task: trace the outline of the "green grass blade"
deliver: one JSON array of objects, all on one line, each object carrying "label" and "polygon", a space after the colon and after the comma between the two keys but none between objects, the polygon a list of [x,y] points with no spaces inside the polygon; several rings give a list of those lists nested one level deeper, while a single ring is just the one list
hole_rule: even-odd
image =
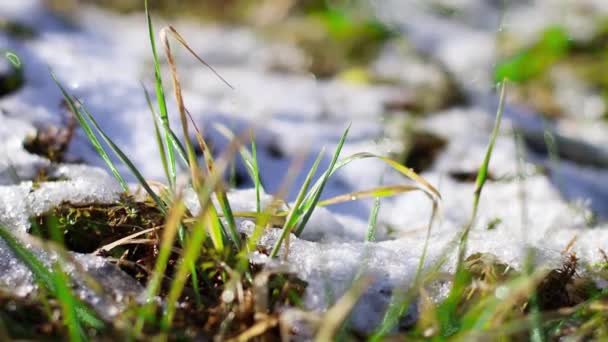
[{"label": "green grass blade", "polygon": [[171,131],[168,116],[166,101],[163,86],[160,67],[155,40],[154,30],[148,6],[148,1],[146,0],[144,2],[150,43],[154,61],[155,77],[155,86],[160,115],[164,130],[165,130],[165,141],[167,144],[167,152],[169,167],[169,183],[171,188],[174,188],[176,180],[176,166],[174,152],[175,145],[174,144],[174,140],[170,132]]},{"label": "green grass blade", "polygon": [[43,263],[30,251],[25,247],[4,227],[0,225],[0,236],[15,255],[19,259],[30,269],[35,279],[43,285],[51,293],[56,293],[55,284],[52,275]]},{"label": "green grass blade", "polygon": [[184,250],[183,256],[173,280],[168,294],[166,298],[167,308],[161,325],[165,331],[169,329],[172,323],[178,302],[186,282],[189,273],[194,274],[191,269],[198,258],[206,236],[206,233],[203,220],[197,220],[192,229],[192,232]]},{"label": "green grass blade", "polygon": [[182,143],[179,140],[179,139],[173,130],[170,127],[170,133],[169,135],[171,142],[178,153],[178,154],[184,163],[188,168],[189,164],[186,154],[186,150]]},{"label": "green grass blade", "polygon": [[474,198],[473,217],[477,212],[477,210],[481,193],[487,179],[489,165],[494,146],[499,132],[503,113],[506,94],[506,80],[503,80],[501,87],[500,97],[494,126],[484,159],[483,163],[478,172],[476,180],[476,186],[474,194]]},{"label": "green grass blade", "polygon": [[305,196],[306,192],[313,177],[324,154],[324,149],[322,149],[316,159],[308,173],[306,178],[300,190],[293,207],[289,212],[284,224],[281,234],[278,239],[275,243],[271,252],[269,256],[273,258],[277,256],[280,249],[282,243],[288,235],[292,230],[295,225],[300,214],[298,210]]},{"label": "green grass blade", "polygon": [[221,252],[225,249],[224,242],[224,231],[220,220],[217,211],[213,205],[208,205],[209,209],[205,215],[204,218],[210,234],[215,249]]},{"label": "green grass blade", "polygon": [[366,234],[366,241],[370,242],[374,242],[376,240],[377,220],[378,215],[380,206],[380,199],[381,198],[377,197],[374,199],[374,203],[370,214],[367,233]]},{"label": "green grass blade", "polygon": [[155,131],[155,135],[163,168],[168,183],[170,184],[171,180],[171,176],[167,159],[167,155],[165,149],[165,147],[161,133],[157,123],[156,117],[156,113],[153,106],[150,96],[142,82],[142,88],[144,92],[145,97],[151,113]]},{"label": "green grass blade", "polygon": [[[404,291],[394,291],[388,308],[379,327],[374,332],[368,341],[380,341],[398,324],[399,320],[407,311],[411,302],[417,294],[418,289],[422,286],[425,277],[423,271],[433,226],[436,218],[438,207],[438,203],[427,193],[433,203],[433,207],[430,219],[428,224],[427,231],[421,255],[414,278],[413,285]],[[440,257],[440,261],[436,262],[435,267],[431,268],[430,273],[436,274],[442,262]],[[451,248],[447,248],[445,252],[453,250]]]},{"label": "green grass blade", "polygon": [[491,157],[493,150],[499,131],[504,109],[504,104],[506,96],[506,80],[502,81],[499,102],[495,120],[494,126],[484,158],[483,162],[477,174],[476,183],[474,194],[472,211],[469,220],[463,229],[460,240],[458,253],[457,266],[455,281],[459,279],[459,272],[462,268],[462,264],[466,253],[466,244],[468,239],[468,235],[476,219],[481,194],[486,181]]},{"label": "green grass blade", "polygon": [[137,179],[146,192],[148,193],[158,206],[159,210],[166,213],[166,206],[162,200],[158,196],[150,187],[143,176],[135,166],[119,147],[113,142],[105,132],[98,124],[94,118],[82,104],[80,106],[86,117],[92,124],[93,126],[102,137],[103,139],[116,155],[129,169]]},{"label": "green grass blade", "polygon": [[[220,181],[215,189],[216,199],[217,199],[225,219],[228,224],[228,229],[230,237],[238,250],[241,250],[241,241],[236,226],[236,222],[226,193],[222,185],[220,177]],[[195,134],[200,147],[204,152],[205,159],[207,164],[208,176],[216,172],[215,162],[203,137],[201,132],[188,112],[187,113],[195,130]],[[202,203],[207,197],[201,198],[199,195],[199,199],[202,208]],[[239,141],[234,139],[233,139],[233,141]],[[210,194],[205,196],[210,196]]]},{"label": "green grass blade", "polygon": [[[4,227],[0,225],[0,236],[15,255],[19,259],[30,269],[36,281],[45,288],[48,292],[54,296],[57,296],[57,289],[53,275],[41,261],[30,251],[25,247]],[[98,318],[94,311],[84,304],[78,301],[75,309],[79,320],[88,326],[95,329],[104,329],[105,323]]]},{"label": "green grass blade", "polygon": [[438,316],[441,318],[443,334],[450,334],[458,328],[459,323],[459,319],[457,311],[458,304],[462,293],[470,279],[470,273],[464,268],[464,262],[468,238],[469,233],[474,224],[477,214],[481,193],[487,179],[489,164],[495,142],[499,132],[503,112],[506,93],[506,81],[502,81],[501,88],[500,98],[494,126],[484,158],[484,160],[478,172],[474,194],[472,211],[469,220],[463,228],[459,240],[456,269],[450,292],[445,301],[441,303],[438,309]]},{"label": "green grass blade", "polygon": [[76,309],[77,300],[73,295],[71,289],[70,282],[67,276],[59,266],[58,264],[54,264],[52,274],[56,291],[57,298],[61,306],[64,323],[68,331],[70,341],[75,342],[83,341],[87,340],[84,330],[77,317]]},{"label": "green grass blade", "polygon": [[[248,174],[250,178],[254,184],[256,191],[256,198],[258,193],[265,192],[264,187],[262,183],[259,175],[259,171],[257,159],[257,149],[256,147],[253,133],[251,133],[252,152],[249,152],[249,150],[243,146],[244,147],[239,148],[239,152],[243,161],[245,164]],[[218,123],[214,123],[214,128],[221,134],[225,137],[230,140],[236,139],[235,135],[229,128],[224,125]]]},{"label": "green grass blade", "polygon": [[154,269],[152,276],[148,282],[146,289],[146,304],[140,309],[138,317],[134,327],[134,332],[135,336],[141,336],[144,327],[145,321],[152,317],[154,310],[154,298],[160,290],[161,282],[167,268],[172,249],[178,229],[180,226],[181,220],[186,211],[186,207],[181,200],[177,200],[170,209],[167,216],[161,239],[160,246]]},{"label": "green grass blade", "polygon": [[319,200],[326,183],[333,171],[342,149],[344,143],[350,129],[350,123],[342,136],[335,151],[330,164],[327,170],[322,177],[318,188],[314,190],[313,194],[308,201],[303,202],[304,213],[302,218],[295,232],[298,237],[302,232],[313,212]]},{"label": "green grass blade", "polygon": [[252,171],[255,191],[256,195],[256,211],[258,214],[261,213],[261,198],[260,200],[261,183],[259,173],[259,168],[257,156],[257,150],[253,130],[250,131],[251,139],[252,158],[253,160]]},{"label": "green grass blade", "polygon": [[54,73],[50,72],[54,81],[57,85],[62,93],[64,98],[72,112],[76,117],[85,133],[96,150],[108,166],[110,170],[125,192],[129,191],[127,184],[113,163],[88,124],[81,115],[73,99],[57,79]]},{"label": "green grass blade", "polygon": [[236,248],[239,249],[241,248],[241,241],[236,226],[236,222],[233,215],[231,207],[228,200],[227,195],[225,191],[221,190],[222,191],[216,191],[217,198],[225,218],[228,224],[228,228],[231,239],[235,245]]}]

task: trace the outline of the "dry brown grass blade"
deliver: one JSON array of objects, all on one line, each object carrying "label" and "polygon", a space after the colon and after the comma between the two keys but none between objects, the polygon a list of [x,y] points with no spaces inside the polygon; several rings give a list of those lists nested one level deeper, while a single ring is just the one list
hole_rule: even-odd
[{"label": "dry brown grass blade", "polygon": [[193,50],[187,43],[185,39],[177,32],[174,27],[169,25],[162,30],[168,30],[174,37],[178,41],[201,63],[211,70],[213,73],[229,87],[232,89],[236,89],[225,79],[210,65],[206,62],[195,52]]},{"label": "dry brown grass blade", "polygon": [[[162,28],[159,35],[165,46],[165,51],[171,68],[174,87],[182,124],[185,128],[187,126],[186,117],[186,110],[183,101],[180,82],[177,76],[177,71],[173,55],[169,44],[168,35],[170,34],[200,62],[208,68],[221,80],[232,89],[234,89],[231,84],[226,81],[217,71],[206,62],[189,46],[184,38],[171,26]],[[197,130],[197,139],[201,145],[202,152],[209,172],[211,172],[214,166],[214,161],[210,151],[201,132]],[[188,137],[185,133],[186,144],[189,145]],[[187,128],[184,132],[187,133]]]},{"label": "dry brown grass blade", "polygon": [[252,340],[257,337],[263,334],[267,331],[277,326],[280,320],[276,317],[268,317],[256,323],[248,329],[235,338],[229,339],[226,341],[231,342],[244,342]]},{"label": "dry brown grass blade", "polygon": [[122,238],[114,241],[101,247],[96,250],[93,254],[97,254],[102,251],[109,251],[115,248],[116,247],[121,245],[133,243],[133,241],[132,240],[139,236],[143,235],[150,232],[155,231],[163,227],[159,226],[156,226],[158,227],[154,227],[140,231]]},{"label": "dry brown grass blade", "polygon": [[164,45],[165,53],[167,57],[169,65],[171,69],[172,82],[180,116],[181,123],[187,151],[187,155],[190,169],[191,172],[192,184],[197,193],[200,188],[200,174],[194,150],[189,139],[188,122],[186,116],[186,111],[182,95],[181,84],[179,80],[176,63],[174,57],[167,34],[167,28],[163,28],[160,32],[160,38]]},{"label": "dry brown grass blade", "polygon": [[[202,208],[206,199],[202,197],[202,173],[200,172],[193,146],[189,138],[187,114],[183,99],[182,92],[175,61],[169,41],[168,36],[170,34],[196,58],[200,62],[211,70],[225,83],[232,88],[232,86],[224,79],[207,63],[194,52],[180,34],[172,26],[168,26],[160,30],[160,37],[164,45],[170,67],[175,95],[178,106],[185,142],[188,160],[192,181],[192,185],[198,197],[199,202]],[[233,242],[237,248],[240,248],[241,242],[231,210],[226,193],[224,189],[220,178],[214,189],[218,202],[219,202],[228,224],[228,231]],[[208,172],[207,176],[210,177],[216,167],[211,151],[206,143],[201,131],[197,129],[195,133],[202,150]]]}]

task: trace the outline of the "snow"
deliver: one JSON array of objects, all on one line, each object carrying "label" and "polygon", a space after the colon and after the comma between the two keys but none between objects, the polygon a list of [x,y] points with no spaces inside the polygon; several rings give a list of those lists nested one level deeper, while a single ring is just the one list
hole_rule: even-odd
[{"label": "snow", "polygon": [[[6,38],[8,47],[16,51],[24,62],[26,82],[24,89],[0,99],[0,223],[23,240],[29,225],[28,219],[61,203],[110,203],[117,200],[120,188],[107,172],[99,168],[105,165],[89,146],[86,136],[79,130],[68,154],[94,166],[66,165],[52,166],[48,160],[25,151],[21,144],[40,124],[61,122],[61,96],[49,75],[47,65],[84,104],[148,179],[163,179],[148,109],[139,80],[152,92],[152,67],[143,15],[119,16],[87,8],[73,28],[48,14],[40,0],[0,3],[0,14],[23,20],[42,32],[38,38],[18,43]],[[323,145],[327,148],[319,170],[327,168],[336,145],[349,120],[353,123],[343,155],[364,151],[380,153],[399,152],[400,147],[383,140],[386,129],[385,105],[395,94],[394,87],[357,85],[335,80],[319,80],[303,73],[287,74],[270,71],[281,54],[300,54],[293,46],[269,44],[243,28],[205,27],[179,21],[175,26],[197,51],[237,88],[232,91],[197,64],[175,44],[186,104],[218,152],[227,142],[211,125],[220,121],[238,132],[253,126],[258,144],[262,180],[268,194],[263,194],[263,204],[269,203],[284,181],[285,172],[295,160],[304,159],[303,167],[285,201],[292,203],[309,168]],[[512,130],[519,127],[541,133],[545,126],[526,110],[508,104],[489,170],[496,180],[489,181],[482,195],[478,218],[470,237],[469,252],[491,252],[508,264],[519,267],[526,247],[537,250],[537,264],[556,265],[561,259],[561,251],[576,237],[573,249],[585,264],[602,260],[598,248],[608,243],[608,228],[603,223],[589,228],[589,209],[607,214],[607,176],[603,169],[561,161],[557,165],[539,157],[536,161],[549,171],[549,177],[526,163],[524,177],[516,182],[518,157]],[[431,210],[429,199],[419,192],[382,200],[377,243],[364,242],[371,201],[354,201],[327,208],[317,208],[301,238],[292,236],[287,265],[309,284],[304,301],[309,308],[323,312],[348,288],[357,274],[368,274],[375,280],[354,311],[353,326],[366,331],[377,325],[395,287],[405,287],[412,281],[421,254]],[[395,6],[414,6],[412,11],[390,11],[392,21],[402,24],[417,47],[444,65],[473,99],[473,104],[436,113],[419,120],[422,127],[450,141],[429,170],[422,174],[442,192],[441,214],[431,233],[427,265],[433,264],[469,218],[475,184],[457,181],[448,175],[454,171],[476,172],[484,156],[496,106],[495,96],[488,87],[492,79],[490,71],[495,60],[495,27],[484,21],[467,28],[461,21],[437,18],[425,12],[421,3],[392,1]],[[108,315],[116,314],[119,302],[141,291],[136,282],[102,259],[89,255],[75,255],[75,259],[112,294],[99,297],[83,286],[80,295]],[[328,197],[377,186],[383,178],[385,184],[401,184],[405,180],[378,161],[359,161],[341,171],[329,181],[324,196]],[[389,65],[411,71],[397,75],[415,92],[417,87],[440,84],[440,70],[415,58],[403,66],[388,54],[377,62],[377,69]],[[0,272],[11,276],[0,277],[2,284],[23,296],[36,289],[29,271],[0,242]],[[234,211],[255,211],[254,191],[250,189],[229,192],[229,198]],[[31,180],[43,165],[68,180],[42,183],[35,188]],[[260,243],[272,247],[280,230],[267,230]],[[476,13],[475,1],[460,1],[466,18]],[[193,192],[186,191],[185,201],[193,213],[199,208]],[[57,256],[32,247],[49,266]],[[251,232],[253,222],[239,219],[242,231]],[[592,143],[606,140],[594,129]],[[487,230],[490,221],[501,220],[495,229]],[[169,77],[165,72],[166,92],[171,95]],[[120,172],[134,182],[127,169],[121,166]],[[173,114],[171,123],[177,128],[178,118]],[[454,263],[447,263],[443,270],[451,271]],[[169,104],[171,113],[176,113],[172,99]],[[275,263],[258,256],[258,262]]]}]

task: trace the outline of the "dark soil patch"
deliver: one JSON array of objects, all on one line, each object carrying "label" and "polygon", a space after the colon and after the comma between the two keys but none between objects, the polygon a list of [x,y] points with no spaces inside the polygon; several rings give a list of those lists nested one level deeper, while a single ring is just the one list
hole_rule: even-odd
[{"label": "dark soil patch", "polygon": [[[463,170],[454,170],[449,172],[449,176],[453,179],[459,182],[465,183],[474,182],[476,181],[478,172],[477,170],[473,171],[473,170],[469,171]],[[495,181],[498,179],[492,175],[492,174],[488,172],[487,177],[488,181]]]},{"label": "dark soil patch", "polygon": [[419,173],[424,171],[431,167],[434,161],[447,145],[447,141],[444,139],[436,135],[429,132],[415,130],[406,135],[405,140],[405,148],[401,158],[402,163],[408,167]]}]

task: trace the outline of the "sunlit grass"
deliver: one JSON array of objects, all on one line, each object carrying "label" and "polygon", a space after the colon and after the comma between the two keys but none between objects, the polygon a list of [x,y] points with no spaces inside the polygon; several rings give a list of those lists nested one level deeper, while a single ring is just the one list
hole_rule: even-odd
[{"label": "sunlit grass", "polygon": [[[89,339],[89,331],[106,331],[119,332],[135,340],[183,340],[186,331],[200,329],[205,338],[277,338],[280,325],[282,335],[289,334],[289,327],[281,327],[281,313],[269,303],[274,301],[290,308],[301,308],[302,290],[287,272],[273,272],[274,278],[249,260],[251,253],[260,253],[275,259],[282,250],[284,260],[289,260],[289,241],[291,233],[300,238],[306,230],[316,209],[338,203],[371,198],[373,202],[365,238],[368,243],[376,242],[381,198],[417,191],[423,192],[432,204],[424,243],[413,280],[394,288],[391,301],[380,325],[371,333],[356,332],[358,337],[377,342],[393,335],[403,338],[444,340],[499,339],[516,339],[521,333],[535,341],[543,341],[551,333],[570,320],[581,319],[579,333],[585,337],[594,329],[606,336],[604,319],[608,316],[604,293],[595,291],[582,302],[570,306],[571,312],[545,313],[542,306],[543,287],[554,282],[565,286],[574,280],[575,260],[557,270],[534,268],[530,262],[521,273],[511,273],[510,268],[487,256],[468,253],[467,241],[476,219],[503,113],[506,90],[503,82],[495,123],[483,161],[476,178],[471,215],[458,236],[439,253],[440,257],[428,265],[427,256],[432,229],[438,216],[441,195],[435,187],[408,167],[386,157],[364,152],[342,157],[341,153],[348,136],[350,125],[345,129],[332,154],[326,155],[322,148],[310,169],[288,172],[285,183],[290,185],[296,172],[307,172],[293,204],[284,203],[288,186],[278,190],[269,204],[261,199],[264,190],[254,131],[239,135],[220,125],[215,127],[230,140],[230,145],[219,158],[212,154],[207,141],[188,111],[183,99],[177,66],[169,40],[174,39],[194,57],[230,88],[231,84],[194,52],[179,32],[170,26],[162,29],[159,35],[168,63],[181,126],[182,142],[169,125],[169,114],[152,20],[146,3],[146,16],[154,65],[156,104],[144,88],[144,95],[150,108],[155,140],[167,184],[147,181],[144,176],[97,122],[81,101],[73,97],[53,75],[71,111],[76,117],[87,137],[127,195],[131,195],[130,188],[109,155],[115,155],[133,175],[164,219],[162,226],[147,227],[100,247],[99,254],[126,247],[123,261],[136,264],[137,260],[128,260],[129,245],[152,244],[151,268],[145,278],[145,298],[140,307],[131,307],[117,317],[124,322],[105,322],[75,295],[73,282],[63,268],[67,261],[65,250],[60,253],[59,261],[50,268],[43,263],[4,227],[0,227],[0,236],[14,253],[32,272],[36,281],[50,296],[59,300],[65,337],[73,341]],[[370,159],[380,160],[407,180],[406,184],[384,185],[327,198],[322,193],[333,175],[354,161],[362,163]],[[316,341],[349,339],[353,333],[347,323],[352,310],[373,280],[362,271],[345,294],[322,315],[302,312],[302,316],[311,323]],[[230,204],[228,187],[224,180],[225,172],[238,153],[242,158],[255,189],[255,212],[235,212]],[[433,303],[427,288],[432,282],[446,279],[441,270],[455,251],[457,259],[449,294],[438,303]],[[420,316],[414,326],[401,331],[396,328],[412,305],[417,305]],[[269,251],[259,244],[260,237],[271,229],[281,229]],[[200,212],[190,212],[183,200],[186,190],[196,193]],[[188,170],[187,188],[179,188],[177,182],[179,157]],[[238,228],[241,219],[255,221],[255,229],[248,235]],[[51,239],[58,245],[63,245],[62,232],[51,227]],[[201,163],[195,153],[191,133],[203,154]],[[326,157],[330,163],[324,171],[317,170]],[[209,327],[195,320],[207,316]],[[145,234],[147,239],[136,240]]]}]

